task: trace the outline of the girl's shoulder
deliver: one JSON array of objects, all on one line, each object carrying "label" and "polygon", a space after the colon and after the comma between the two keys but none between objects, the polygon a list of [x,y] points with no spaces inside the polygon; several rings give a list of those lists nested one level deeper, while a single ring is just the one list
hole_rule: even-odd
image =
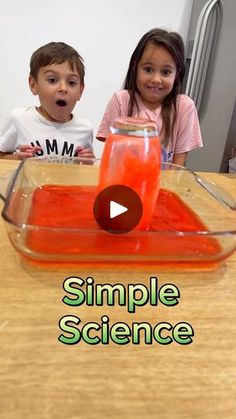
[{"label": "girl's shoulder", "polygon": [[119,90],[114,93],[113,94],[109,102],[108,103],[107,109],[113,111],[118,109],[121,115],[126,115],[128,109],[130,96],[127,90],[121,89],[123,90]]},{"label": "girl's shoulder", "polygon": [[130,96],[128,90],[122,89],[117,91],[113,94],[113,98],[114,98],[118,101],[124,103],[128,103]]},{"label": "girl's shoulder", "polygon": [[179,94],[177,97],[177,104],[180,108],[189,107],[195,107],[195,104],[193,100],[188,96],[184,94]]}]

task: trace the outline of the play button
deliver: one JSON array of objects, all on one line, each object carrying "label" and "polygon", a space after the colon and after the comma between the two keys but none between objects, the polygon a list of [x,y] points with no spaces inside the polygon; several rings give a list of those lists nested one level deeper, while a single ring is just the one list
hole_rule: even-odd
[{"label": "play button", "polygon": [[114,201],[111,201],[110,204],[110,217],[111,219],[116,217],[128,211],[128,208],[121,205]]},{"label": "play button", "polygon": [[93,208],[95,220],[102,229],[115,234],[120,234],[128,232],[136,227],[142,216],[142,203],[137,193],[132,189],[123,185],[111,185],[100,192],[96,197]]}]

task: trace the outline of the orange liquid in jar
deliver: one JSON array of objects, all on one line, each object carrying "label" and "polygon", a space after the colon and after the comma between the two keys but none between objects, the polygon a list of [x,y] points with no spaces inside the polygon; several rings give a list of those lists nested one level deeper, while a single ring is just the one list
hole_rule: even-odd
[{"label": "orange liquid in jar", "polygon": [[144,138],[130,135],[128,136],[120,134],[110,134],[106,141],[101,162],[99,182],[99,191],[111,185],[123,185],[131,188],[137,193],[141,200],[143,208],[143,212],[142,217],[136,229],[141,230],[149,230],[151,221],[155,208],[157,198],[159,192],[160,174],[161,154],[159,136]]}]

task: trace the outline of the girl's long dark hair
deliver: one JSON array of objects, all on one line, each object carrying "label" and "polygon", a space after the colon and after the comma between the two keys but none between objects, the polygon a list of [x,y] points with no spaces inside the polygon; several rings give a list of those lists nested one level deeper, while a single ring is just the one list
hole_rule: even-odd
[{"label": "girl's long dark hair", "polygon": [[136,81],[138,64],[147,45],[152,44],[159,46],[160,45],[166,48],[172,56],[176,64],[176,76],[172,90],[165,98],[162,104],[161,114],[163,121],[162,131],[164,138],[164,143],[167,143],[172,136],[177,113],[177,109],[176,100],[179,93],[181,93],[181,88],[185,72],[185,61],[184,44],[180,35],[175,32],[168,32],[165,30],[157,28],[159,29],[153,29],[142,36],[131,57],[128,69],[124,83],[124,89],[128,90],[130,96],[128,112],[127,116],[131,116],[135,106],[138,111],[138,104],[135,95],[138,91]]}]

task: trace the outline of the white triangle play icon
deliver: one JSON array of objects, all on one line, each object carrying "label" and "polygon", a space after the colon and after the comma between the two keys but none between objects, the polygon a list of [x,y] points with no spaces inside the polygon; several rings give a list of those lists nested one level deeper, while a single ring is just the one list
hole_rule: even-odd
[{"label": "white triangle play icon", "polygon": [[111,219],[116,217],[128,211],[128,208],[119,204],[118,203],[114,201],[110,201],[110,217]]}]

